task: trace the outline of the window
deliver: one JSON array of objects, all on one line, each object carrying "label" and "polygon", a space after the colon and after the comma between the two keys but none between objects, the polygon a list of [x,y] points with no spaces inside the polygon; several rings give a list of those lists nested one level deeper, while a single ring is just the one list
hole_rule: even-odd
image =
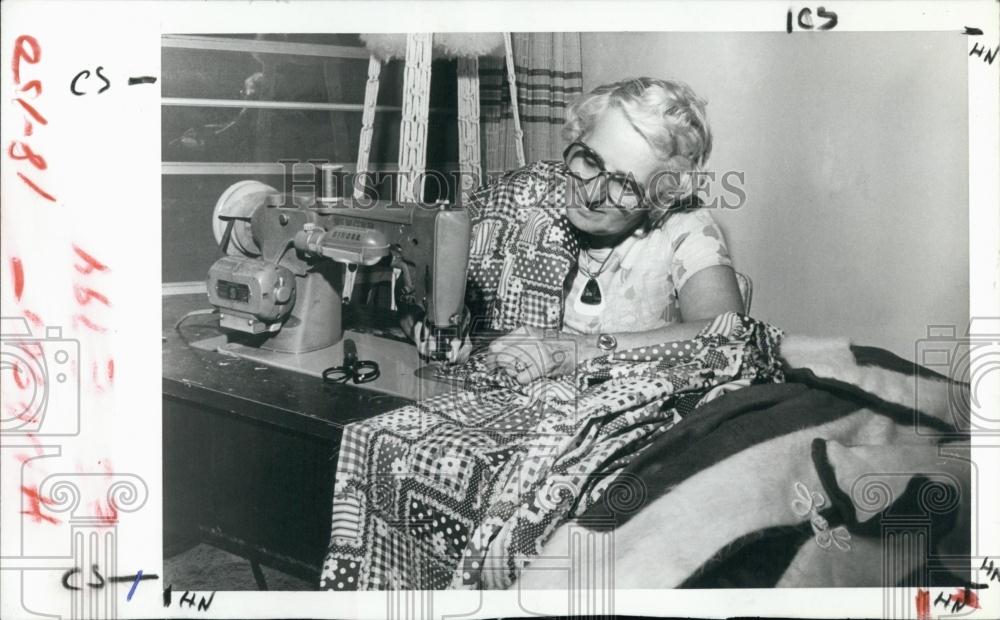
[{"label": "window", "polygon": [[[285,167],[280,160],[326,160],[343,165],[345,171],[355,171],[369,56],[357,34],[232,34],[228,35],[164,35],[162,39],[162,106],[163,282],[203,281],[211,263],[220,256],[211,229],[211,213],[216,201],[228,186],[243,179],[255,179],[281,190],[285,185]],[[427,168],[446,172],[457,169],[456,81],[454,61],[435,61],[432,68]],[[395,60],[383,65],[369,168],[388,175],[396,170],[404,62]],[[381,196],[390,196],[391,180],[375,188]]]}]

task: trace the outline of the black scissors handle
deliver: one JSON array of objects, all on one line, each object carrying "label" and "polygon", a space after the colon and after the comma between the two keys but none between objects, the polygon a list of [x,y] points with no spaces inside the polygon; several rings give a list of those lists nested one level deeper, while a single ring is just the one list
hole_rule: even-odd
[{"label": "black scissors handle", "polygon": [[370,382],[376,380],[380,375],[380,370],[379,366],[376,362],[367,360],[362,360],[357,363],[352,379],[355,384],[360,384]]},{"label": "black scissors handle", "polygon": [[323,371],[322,378],[326,382],[341,384],[351,381],[356,384],[366,383],[376,380],[380,375],[380,369],[378,363],[370,360],[358,360],[357,347],[352,339],[344,339],[344,360],[342,366],[332,367]]}]

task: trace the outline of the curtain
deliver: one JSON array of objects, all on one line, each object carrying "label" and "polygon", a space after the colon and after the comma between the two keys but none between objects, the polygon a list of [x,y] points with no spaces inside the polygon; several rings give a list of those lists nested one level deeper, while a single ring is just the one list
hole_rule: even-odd
[{"label": "curtain", "polygon": [[[582,71],[581,38],[579,33],[512,33],[512,40],[519,115],[522,127],[526,162],[560,158],[564,142],[560,135],[567,107],[582,94]],[[481,128],[484,174],[491,175],[518,167],[506,64],[504,58],[484,57],[480,59],[480,78]]]}]

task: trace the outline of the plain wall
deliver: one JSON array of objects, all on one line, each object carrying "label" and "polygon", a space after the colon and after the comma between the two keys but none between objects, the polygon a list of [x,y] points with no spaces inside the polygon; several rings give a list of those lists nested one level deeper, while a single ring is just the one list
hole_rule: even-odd
[{"label": "plain wall", "polygon": [[[726,235],[736,268],[750,276],[754,284],[753,315],[793,333],[848,336],[854,343],[881,346],[913,360],[916,341],[926,336],[928,325],[955,324],[963,334],[969,316],[968,213],[967,41],[951,32],[931,33],[586,33],[583,38],[583,71],[585,92],[600,84],[643,75],[685,81],[707,102],[715,143],[709,166],[720,175],[727,170],[745,171],[746,202],[740,209],[713,211]],[[716,185],[711,194],[735,199]]]}]

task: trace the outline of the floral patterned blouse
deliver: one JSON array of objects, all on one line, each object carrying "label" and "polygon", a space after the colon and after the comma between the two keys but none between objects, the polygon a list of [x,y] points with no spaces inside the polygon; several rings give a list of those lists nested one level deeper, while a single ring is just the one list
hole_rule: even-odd
[{"label": "floral patterned blouse", "polygon": [[[711,266],[732,264],[723,234],[706,208],[672,214],[661,227],[645,234],[637,232],[613,249],[579,251],[577,271],[566,298],[562,328],[569,333],[613,333],[646,331],[666,326],[681,320],[677,293],[694,273]],[[600,273],[597,278],[601,294],[601,304],[585,305],[580,299],[589,277],[583,272]]]}]

